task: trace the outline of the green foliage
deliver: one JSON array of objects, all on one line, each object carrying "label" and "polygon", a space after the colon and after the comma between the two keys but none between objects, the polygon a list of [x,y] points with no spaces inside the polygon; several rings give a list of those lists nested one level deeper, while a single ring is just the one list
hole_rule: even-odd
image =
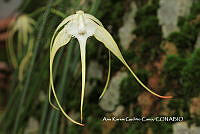
[{"label": "green foliage", "polygon": [[138,45],[140,47],[139,52],[140,52],[139,55],[138,62],[146,64],[158,59],[160,54],[162,53],[162,50],[160,46],[162,37],[161,26],[159,26],[158,21],[157,14],[157,10],[159,7],[158,3],[149,3],[151,4],[147,4],[139,9],[137,13],[136,18],[137,27],[135,31],[134,32],[136,35],[142,37],[143,41]]},{"label": "green foliage", "polygon": [[184,67],[182,73],[181,71],[182,78],[181,76],[183,86],[185,90],[184,89],[184,94],[188,97],[192,97],[200,95],[200,87],[199,83],[200,77],[200,49],[197,49],[188,60],[188,64]]},{"label": "green foliage", "polygon": [[191,14],[198,15],[200,12],[200,1],[196,0],[193,4],[192,8],[191,9]]},{"label": "green foliage", "polygon": [[176,55],[170,55],[168,56],[164,65],[164,70],[163,72],[165,77],[165,81],[167,81],[166,85],[168,89],[173,89],[174,94],[175,92],[176,99],[172,101],[168,104],[168,107],[172,110],[176,111],[173,116],[183,116],[185,120],[193,121],[198,122],[198,120],[191,119],[191,116],[189,110],[190,98],[199,96],[200,94],[200,87],[198,83],[199,83],[200,75],[200,49],[197,49],[190,57],[186,59]]},{"label": "green foliage", "polygon": [[153,133],[158,133],[167,134],[171,134],[172,132],[172,123],[166,122],[155,122],[157,123],[152,123]]},{"label": "green foliage", "polygon": [[152,35],[153,33],[153,36],[159,35],[158,36],[162,35],[161,30],[161,28],[158,24],[158,20],[156,16],[149,16],[144,19],[142,19],[142,20],[137,27],[137,29],[135,31],[136,34],[139,35],[143,36],[144,38],[148,38],[147,37]]},{"label": "green foliage", "polygon": [[179,80],[181,77],[181,73],[183,69],[186,64],[186,59],[179,57],[181,56],[173,55],[168,55],[164,65],[163,73],[165,74],[163,74],[166,78],[166,82],[167,80],[169,84],[170,81],[176,80]]},{"label": "green foliage", "polygon": [[183,116],[184,118],[184,120],[188,120],[192,118],[190,118],[189,108],[189,104],[187,99],[186,101],[183,97],[185,96],[180,96],[181,97],[183,98],[178,98],[179,97],[178,95],[176,100],[172,101],[168,104],[168,107],[172,110],[177,111],[173,113],[175,114],[171,115],[172,116],[177,116],[175,117],[179,116]]},{"label": "green foliage", "polygon": [[[109,24],[110,25],[119,26],[120,23],[122,23],[122,19],[117,19],[123,15],[123,11],[124,9],[122,8],[123,4],[123,1],[119,0],[112,0],[106,1],[108,0],[102,0],[103,5],[101,6],[100,6],[99,10],[101,10],[101,12],[97,12],[97,16],[101,17],[99,18],[106,20],[102,23],[105,25]],[[109,14],[110,15],[105,15],[105,14]]]},{"label": "green foliage", "polygon": [[129,50],[122,50],[122,52],[125,60],[126,59],[130,65],[135,63],[137,56],[135,52],[131,49],[127,49]]},{"label": "green foliage", "polygon": [[162,35],[161,31],[161,27],[158,24],[157,13],[157,9],[159,8],[158,4],[148,4],[143,7],[139,9],[136,15],[136,16],[135,20],[136,18],[137,27],[135,31],[136,34],[140,36],[144,36],[142,37],[146,38],[153,35],[154,36],[160,36]]},{"label": "green foliage", "polygon": [[175,32],[171,34],[170,35],[168,38],[168,40],[175,43],[177,48],[178,48],[179,53],[183,54],[187,52],[185,51],[192,50],[194,46],[192,45],[195,45],[191,42],[193,42],[188,36],[188,34],[183,33],[179,32]]},{"label": "green foliage", "polygon": [[180,31],[179,32],[175,32],[170,35],[167,40],[171,41],[175,43],[178,50],[181,55],[185,55],[185,53],[193,51],[195,43],[197,39],[198,34],[200,30],[200,22],[196,22],[193,20],[197,19],[198,14],[199,16],[200,8],[200,2],[199,1],[195,2],[194,2],[191,8],[191,14],[185,17],[180,17],[179,20],[178,25],[180,29]]},{"label": "green foliage", "polygon": [[90,131],[97,134],[101,134],[102,132],[102,128],[101,123],[102,125],[101,118],[97,116],[96,117],[98,118],[90,117],[88,120],[89,125],[87,127]]},{"label": "green foliage", "polygon": [[135,123],[134,122],[130,122],[130,123],[129,127],[123,128],[119,126],[122,126],[122,123],[118,123],[118,127],[117,125],[116,128],[112,130],[110,134],[122,133],[125,134],[144,134],[145,133],[147,129],[145,124],[143,122],[139,122]]},{"label": "green foliage", "polygon": [[66,130],[66,133],[73,134],[81,133],[81,132],[83,128],[79,127],[77,129],[77,126],[75,126],[71,124],[71,125],[68,126]]},{"label": "green foliage", "polygon": [[149,41],[150,42],[145,42],[141,44],[141,48],[140,55],[142,59],[146,59],[147,60],[143,60],[143,62],[148,63],[158,59],[160,54],[161,54],[162,50],[160,47],[160,44],[158,43]]},{"label": "green foliage", "polygon": [[153,16],[151,15],[156,15],[157,14],[157,10],[159,7],[158,3],[154,4],[147,4],[140,8],[137,13],[136,18],[136,19],[138,22],[139,23],[146,20],[147,18]]},{"label": "green foliage", "polygon": [[190,58],[186,59],[179,56],[173,55],[168,56],[165,63],[163,72],[167,81],[169,81],[167,85],[169,86],[175,84],[172,82],[177,81],[175,82],[179,85],[177,90],[173,91],[178,95],[179,95],[187,97],[191,97],[198,96],[200,92],[200,87],[198,83],[198,82],[200,78],[200,55],[200,49],[199,49],[195,51]]}]

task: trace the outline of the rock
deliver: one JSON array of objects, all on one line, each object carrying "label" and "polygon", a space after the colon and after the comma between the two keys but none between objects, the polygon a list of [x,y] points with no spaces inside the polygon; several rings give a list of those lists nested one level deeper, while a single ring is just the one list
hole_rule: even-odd
[{"label": "rock", "polygon": [[25,129],[24,134],[38,134],[39,132],[39,124],[38,120],[34,119],[36,118],[30,117],[28,123],[27,127]]},{"label": "rock", "polygon": [[190,134],[189,131],[190,131],[188,127],[188,124],[185,122],[179,122],[174,124],[173,125],[173,134]]},{"label": "rock", "polygon": [[[113,128],[115,128],[117,122],[113,121],[106,122],[108,121],[103,121],[102,124],[102,128],[103,126],[102,130],[102,134],[110,134],[110,130],[111,132]],[[107,118],[117,117],[116,118],[120,117],[124,110],[124,106],[120,105],[119,105],[113,113],[107,114],[106,115]]]},{"label": "rock", "polygon": [[166,38],[172,33],[174,32],[178,32],[179,30],[178,25],[177,27],[177,23],[176,25],[170,24],[168,25],[163,25],[162,27],[163,37]]},{"label": "rock", "polygon": [[192,98],[191,101],[189,110],[191,115],[193,116],[196,115],[200,116],[200,97],[194,97],[196,98]]},{"label": "rock", "polygon": [[[100,66],[98,62],[94,61],[91,61],[88,68],[87,72],[87,76],[86,85],[87,90],[85,91],[85,95],[88,96],[92,90],[96,85],[97,83],[96,79],[102,80],[103,78],[103,71],[102,66]],[[94,81],[91,80],[93,79]]]},{"label": "rock", "polygon": [[88,79],[94,78],[101,79],[103,78],[102,67],[103,66],[100,66],[98,62],[94,61],[91,61],[88,68],[88,71],[87,76],[88,74]]},{"label": "rock", "polygon": [[22,0],[8,0],[10,1],[1,0],[0,3],[0,19],[5,18],[9,16],[15,12],[22,2]]},{"label": "rock", "polygon": [[193,124],[190,129],[190,134],[200,134],[200,127],[197,127],[197,126]]},{"label": "rock", "polygon": [[124,110],[124,106],[121,105],[120,104],[112,114],[116,117],[121,115],[122,114]]},{"label": "rock", "polygon": [[121,81],[126,77],[128,76],[126,72],[118,72],[111,80],[110,84],[107,90],[101,100],[100,99],[99,105],[103,110],[108,111],[113,111],[118,104],[119,104],[120,88]]},{"label": "rock", "polygon": [[158,15],[159,23],[162,27],[163,35],[166,39],[170,33],[179,31],[179,29],[177,25],[179,17],[189,15],[191,6],[192,6],[193,0],[160,0],[160,7],[158,11]]},{"label": "rock", "polygon": [[136,27],[136,23],[134,19],[136,15],[137,10],[137,6],[134,1],[131,4],[131,11],[126,13],[123,18],[123,25],[119,30],[120,43],[123,48],[123,49],[127,50],[129,48],[130,44],[136,36],[136,35],[133,34],[133,30],[134,31]]},{"label": "rock", "polygon": [[45,92],[41,90],[39,94],[38,100],[40,101],[38,102],[43,102],[47,99],[47,95],[44,93]]},{"label": "rock", "polygon": [[177,53],[177,49],[174,43],[166,41],[163,46],[164,49],[166,53],[166,55],[176,55]]},{"label": "rock", "polygon": [[200,130],[200,127],[198,127],[194,124],[193,123],[189,129],[187,122],[179,122],[174,124],[173,125],[173,134],[199,134]]},{"label": "rock", "polygon": [[155,100],[153,99],[152,95],[148,92],[143,92],[143,93],[139,95],[137,101],[138,99],[138,103],[141,108],[142,112],[142,116],[148,116],[148,115],[151,111],[151,109]]},{"label": "rock", "polygon": [[190,9],[193,3],[193,0],[183,0],[179,1],[181,0],[176,0],[177,2],[179,16],[186,16],[190,14]]},{"label": "rock", "polygon": [[149,86],[150,84],[152,89],[156,89],[160,88],[160,84],[161,86],[160,82],[161,76],[157,73],[153,74],[150,78],[149,76],[148,82],[148,84]]},{"label": "rock", "polygon": [[[115,128],[117,122],[115,121],[102,121],[102,126],[101,124],[102,128],[102,134],[110,134],[110,132],[113,131],[111,130]],[[112,118],[112,115],[107,115],[107,118]]]}]

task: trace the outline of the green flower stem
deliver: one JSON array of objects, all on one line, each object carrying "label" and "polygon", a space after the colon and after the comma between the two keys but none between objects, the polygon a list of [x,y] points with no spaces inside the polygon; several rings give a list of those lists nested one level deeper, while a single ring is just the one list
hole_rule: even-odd
[{"label": "green flower stem", "polygon": [[[14,112],[18,109],[18,105],[17,105],[20,99],[18,98],[20,97],[17,97],[19,94],[20,93],[18,89],[15,89],[15,91],[11,97],[11,100],[10,100],[6,109],[6,111],[3,116],[1,120],[0,127],[1,125],[2,131],[2,132],[7,133],[8,133],[10,127],[13,122],[14,117],[15,119],[15,113],[17,112]],[[12,111],[11,109],[12,107]]]},{"label": "green flower stem", "polygon": [[[15,97],[16,99],[19,94],[20,93],[18,89],[20,85],[19,84],[16,88],[17,79],[12,79],[10,86],[10,89],[14,89],[11,95],[5,110],[3,113],[3,114],[0,119],[0,126],[7,126],[5,125],[10,123],[6,123],[10,121],[6,118],[9,118],[13,113],[14,111],[14,114],[16,110],[14,108],[15,104],[14,106],[15,102],[17,105],[17,99],[16,101]],[[17,71],[15,71],[13,75],[13,78],[16,78],[17,76]],[[6,127],[2,127],[2,128],[6,129]],[[14,110],[9,110],[12,108]]]},{"label": "green flower stem", "polygon": [[[45,126],[47,126],[45,134],[50,134],[50,129],[52,125],[51,121],[52,123],[55,117],[55,112],[56,112],[53,108],[52,110],[49,117],[48,124]],[[49,102],[48,101],[48,103],[49,103]]]},{"label": "green flower stem", "polygon": [[65,18],[67,16],[65,14],[60,11],[53,8],[51,9],[51,13],[52,13],[60,17]]},{"label": "green flower stem", "polygon": [[5,123],[6,122],[2,123],[5,119],[5,118],[9,116],[10,112],[9,111],[8,113],[9,109],[13,106],[15,105],[13,105],[15,101],[16,102],[15,98],[17,97],[18,93],[19,93],[17,89],[15,89],[10,98],[6,107],[6,110],[4,111],[8,111],[6,112],[4,112],[0,119],[0,124],[4,125]]},{"label": "green flower stem", "polygon": [[[51,7],[50,12],[62,18],[65,18],[67,16],[65,14],[60,11],[55,9],[56,8],[52,8]],[[28,14],[29,16],[34,17],[39,14],[40,14],[46,10],[46,7],[42,7],[38,9],[30,14]]]},{"label": "green flower stem", "polygon": [[18,9],[22,12],[28,7],[30,2],[32,1],[30,0],[26,0],[24,1],[23,2],[23,3],[21,7]]},{"label": "green flower stem", "polygon": [[[25,96],[27,96],[26,103],[24,105],[24,113],[29,113],[31,108],[32,108],[32,104],[34,101],[35,97],[37,97],[41,89],[42,88],[40,88],[42,84],[41,80],[43,80],[46,78],[42,78],[42,75],[40,79],[37,79],[30,84],[32,84],[31,89],[29,92],[30,93]],[[45,60],[44,58],[44,61],[41,67],[39,68],[41,68],[40,72],[38,72],[39,75],[43,73],[44,71],[42,70],[45,70],[48,65],[48,58],[47,56]]]},{"label": "green flower stem", "polygon": [[26,93],[27,92],[30,81],[31,76],[33,68],[37,54],[38,50],[42,35],[43,34],[45,25],[47,21],[47,18],[49,14],[52,2],[53,2],[53,0],[49,0],[48,8],[47,9],[44,14],[43,21],[41,25],[41,28],[40,28],[36,42],[34,51],[33,56],[31,60],[30,66],[27,74],[27,79],[25,83],[24,89],[22,90],[22,94],[19,106],[19,110],[18,110],[15,123],[14,127],[13,134],[17,134],[19,123],[20,125],[20,121],[21,115],[23,111],[23,104],[25,99]]},{"label": "green flower stem", "polygon": [[93,3],[89,12],[91,13],[89,14],[95,14],[99,7],[101,3],[101,0],[95,0]]}]

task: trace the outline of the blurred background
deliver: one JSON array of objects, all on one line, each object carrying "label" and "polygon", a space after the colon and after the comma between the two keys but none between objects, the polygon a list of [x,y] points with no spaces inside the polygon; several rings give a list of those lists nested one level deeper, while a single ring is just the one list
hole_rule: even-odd
[{"label": "blurred background", "polygon": [[[41,0],[1,0],[0,3],[0,134],[94,134],[184,134],[200,134],[200,20],[200,0]],[[160,99],[152,95],[139,85],[130,73],[116,57],[112,55],[111,80],[104,97],[99,101],[99,97],[103,90],[105,84],[108,71],[108,52],[104,45],[99,42],[92,37],[87,41],[87,54],[86,60],[87,64],[86,93],[83,110],[85,127],[80,127],[69,122],[61,113],[50,106],[48,100],[49,76],[49,53],[50,41],[55,30],[59,23],[69,15],[73,14],[78,10],[82,10],[93,15],[100,20],[116,41],[124,57],[140,79],[157,93],[163,95],[172,95],[174,99]],[[80,121],[81,66],[79,45],[75,38],[66,46],[61,48],[57,53],[54,64],[54,80],[58,97],[67,113],[76,121]],[[128,117],[144,117],[151,118],[164,117],[184,117],[184,121],[180,122],[166,121],[161,122],[141,121],[128,122],[122,121],[103,121],[104,116],[105,118],[113,117],[119,118]]]}]

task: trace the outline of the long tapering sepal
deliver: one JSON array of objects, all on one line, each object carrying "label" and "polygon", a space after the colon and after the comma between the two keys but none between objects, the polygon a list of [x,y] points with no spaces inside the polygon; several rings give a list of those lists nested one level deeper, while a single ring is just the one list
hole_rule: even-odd
[{"label": "long tapering sepal", "polygon": [[109,53],[109,66],[107,78],[106,84],[101,95],[100,95],[99,99],[101,99],[104,95],[108,87],[109,82],[110,80],[111,66],[111,59],[110,50]]},{"label": "long tapering sepal", "polygon": [[123,57],[116,43],[113,39],[112,37],[106,29],[100,26],[97,26],[97,27],[96,31],[94,35],[96,39],[103,43],[119,60],[126,66],[138,82],[143,87],[152,94],[160,98],[172,98],[172,96],[163,96],[159,95],[151,90],[143,84],[140,80],[135,74],[126,62]]},{"label": "long tapering sepal", "polygon": [[85,84],[86,70],[86,57],[85,59],[86,55],[86,39],[79,39],[78,42],[79,40],[80,48],[81,57],[82,71],[82,83],[81,98],[81,104],[80,108],[81,116],[81,123],[83,119],[83,104],[84,96],[85,88]]},{"label": "long tapering sepal", "polygon": [[53,41],[52,42],[50,49],[50,82],[51,88],[57,104],[58,106],[58,107],[67,119],[68,119],[72,122],[78,125],[84,126],[84,124],[74,121],[71,117],[69,117],[64,110],[61,105],[56,94],[53,82],[53,77],[52,68],[55,55],[59,48],[65,45],[70,41],[71,37],[71,36],[66,33],[64,29],[64,27],[57,35],[56,37],[55,35],[55,40]]}]

